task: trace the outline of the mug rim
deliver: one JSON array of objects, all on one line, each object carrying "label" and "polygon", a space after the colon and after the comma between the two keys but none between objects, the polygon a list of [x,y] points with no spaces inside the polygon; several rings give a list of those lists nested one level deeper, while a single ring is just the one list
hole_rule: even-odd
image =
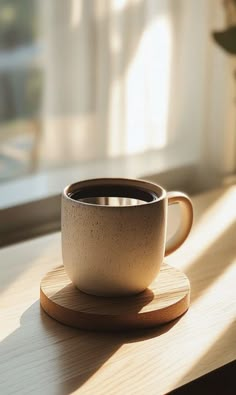
[{"label": "mug rim", "polygon": [[[110,208],[127,208],[131,208],[144,206],[157,203],[165,198],[167,193],[165,189],[159,185],[155,183],[146,180],[133,178],[106,177],[101,178],[95,178],[82,180],[68,185],[64,188],[62,196],[69,201],[83,206],[95,207],[99,207],[99,208],[103,207],[107,209]],[[148,193],[153,192],[157,194],[157,198],[152,201],[134,205],[125,205],[119,206],[98,204],[85,202],[80,200],[76,200],[67,195],[72,188],[75,192],[79,185],[80,186],[96,186],[107,184],[112,184],[113,181],[115,186],[120,184],[118,183],[125,183],[129,186],[138,188],[140,186],[134,184],[140,184]],[[151,188],[147,188],[148,185]]]}]

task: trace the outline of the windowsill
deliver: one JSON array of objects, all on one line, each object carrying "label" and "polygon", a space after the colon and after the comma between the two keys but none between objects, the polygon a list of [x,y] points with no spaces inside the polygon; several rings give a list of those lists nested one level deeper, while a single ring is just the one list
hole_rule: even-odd
[{"label": "windowsill", "polygon": [[177,149],[170,148],[164,151],[150,151],[143,153],[130,156],[105,159],[81,163],[76,166],[65,168],[61,168],[28,176],[17,180],[3,183],[0,187],[0,209],[5,209],[14,206],[18,206],[29,202],[41,200],[61,193],[64,187],[68,184],[84,179],[102,177],[117,177],[138,178],[151,176],[167,172],[177,168],[194,165],[196,159],[192,156],[187,157],[185,150],[184,155]]},{"label": "windowsill", "polygon": [[105,177],[145,178],[161,184],[168,189],[174,189],[178,188],[190,192],[196,160],[191,153],[187,159],[186,150],[184,155],[179,151],[170,147],[168,150],[158,151],[151,151],[136,155],[116,158],[99,160],[91,162],[82,163],[74,167],[60,169],[30,176],[14,181],[5,183],[0,186],[0,232],[3,236],[1,238],[0,245],[5,245],[60,229],[60,196],[61,192],[66,185],[82,179]]}]

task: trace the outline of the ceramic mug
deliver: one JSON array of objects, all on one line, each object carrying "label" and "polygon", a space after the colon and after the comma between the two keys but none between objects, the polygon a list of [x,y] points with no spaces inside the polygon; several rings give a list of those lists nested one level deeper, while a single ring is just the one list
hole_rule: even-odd
[{"label": "ceramic mug", "polygon": [[[78,182],[68,186],[64,189],[62,197],[62,251],[64,267],[68,276],[77,288],[89,294],[101,296],[119,296],[136,294],[146,289],[158,275],[164,257],[176,250],[186,239],[191,229],[193,218],[193,210],[190,198],[181,192],[167,192],[160,186],[144,180],[113,178],[103,178]],[[180,227],[172,238],[166,242],[167,217],[168,205],[179,203],[181,208],[182,218]]]}]

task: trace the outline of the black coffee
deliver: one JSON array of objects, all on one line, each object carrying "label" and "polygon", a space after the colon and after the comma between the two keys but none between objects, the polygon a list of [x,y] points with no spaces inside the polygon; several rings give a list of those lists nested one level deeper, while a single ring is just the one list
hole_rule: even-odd
[{"label": "black coffee", "polygon": [[73,192],[69,193],[68,196],[74,200],[92,204],[105,205],[117,206],[121,206],[138,205],[147,203],[158,199],[158,196],[154,192],[135,187],[130,186],[116,185],[101,185],[97,186],[85,187]]}]

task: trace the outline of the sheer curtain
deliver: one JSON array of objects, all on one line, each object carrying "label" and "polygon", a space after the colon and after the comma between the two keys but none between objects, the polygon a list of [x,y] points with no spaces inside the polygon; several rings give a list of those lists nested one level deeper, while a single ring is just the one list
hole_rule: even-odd
[{"label": "sheer curtain", "polygon": [[[228,88],[229,81],[228,60],[214,45],[211,36],[212,30],[218,23],[222,25],[224,21],[221,1],[189,0],[56,0],[49,1],[44,0],[41,3],[41,20],[45,51],[44,65],[45,73],[44,101],[42,114],[44,130],[41,146],[44,158],[51,163],[63,160],[63,163],[89,159],[133,154],[152,150],[163,151],[171,148],[174,155],[184,155],[184,152],[200,163],[202,171],[206,166],[214,168],[223,163],[222,144],[226,144],[225,140],[226,118],[226,106],[229,101]],[[220,92],[221,101],[215,99]],[[212,144],[216,146],[212,155]]]}]

